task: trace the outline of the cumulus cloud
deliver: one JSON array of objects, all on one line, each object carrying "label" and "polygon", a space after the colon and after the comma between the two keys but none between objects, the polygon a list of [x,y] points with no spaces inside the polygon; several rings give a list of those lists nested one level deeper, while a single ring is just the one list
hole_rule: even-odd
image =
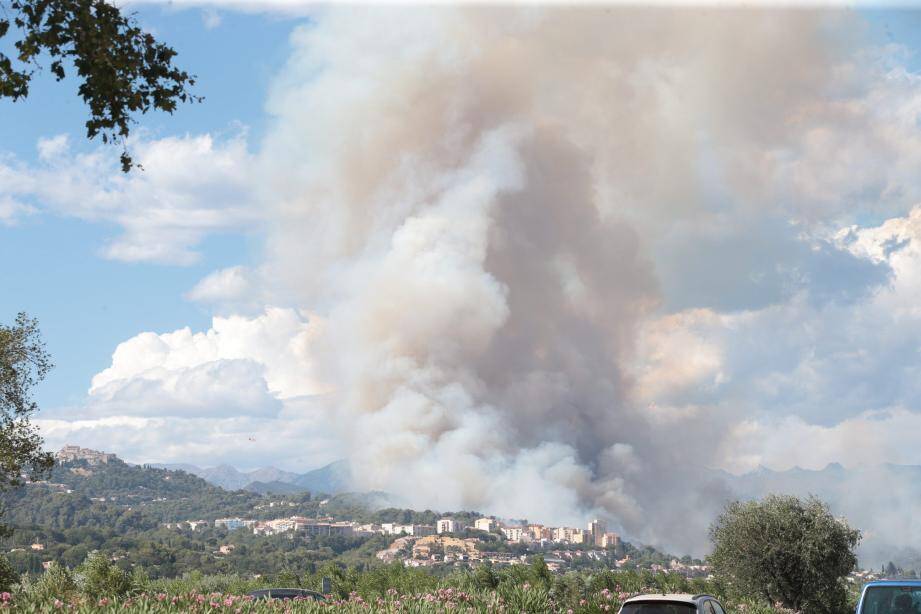
[{"label": "cumulus cloud", "polygon": [[262,311],[267,303],[271,302],[273,294],[268,290],[266,281],[259,271],[243,266],[234,266],[214,271],[203,278],[185,294],[185,298],[210,308],[218,313],[239,314],[254,314]]},{"label": "cumulus cloud", "polygon": [[100,249],[104,257],[116,260],[154,262],[184,265],[195,262],[199,256],[196,248],[208,234],[252,231],[261,221],[249,176],[251,156],[247,149],[245,132],[228,138],[218,138],[211,135],[138,139],[132,143],[133,156],[143,168],[125,176],[120,170],[116,159],[106,147],[75,155],[70,151],[66,136],[40,139],[37,145],[40,161],[35,165],[27,165],[10,157],[0,158],[0,220],[11,221],[24,214],[45,211],[89,221],[113,223],[123,231]]},{"label": "cumulus cloud", "polygon": [[113,451],[134,462],[225,462],[252,467],[271,463],[301,470],[340,458],[335,432],[329,428],[328,413],[331,407],[323,384],[311,378],[313,357],[306,352],[323,323],[291,309],[267,308],[259,316],[214,317],[210,330],[194,333],[187,328],[168,333],[142,333],[120,344],[113,353],[112,364],[93,378],[85,403],[77,409],[66,407],[44,412],[37,422],[50,446],[56,446],[75,441]]},{"label": "cumulus cloud", "polygon": [[[239,316],[215,317],[211,328],[205,332],[194,333],[188,328],[165,334],[142,333],[120,344],[113,354],[112,365],[94,377],[89,392],[91,398],[109,398],[117,391],[138,381],[161,380],[204,366],[215,369],[212,375],[221,375],[226,368],[239,375],[246,371],[240,361],[248,361],[258,366],[256,376],[264,382],[266,391],[279,399],[321,393],[321,386],[310,378],[313,358],[307,353],[312,339],[322,325],[319,321],[309,320],[292,309],[267,308],[262,315],[252,318]],[[206,386],[212,381],[220,381],[221,377],[196,377],[194,371],[188,379]],[[230,385],[235,379],[231,376],[226,384]]]}]

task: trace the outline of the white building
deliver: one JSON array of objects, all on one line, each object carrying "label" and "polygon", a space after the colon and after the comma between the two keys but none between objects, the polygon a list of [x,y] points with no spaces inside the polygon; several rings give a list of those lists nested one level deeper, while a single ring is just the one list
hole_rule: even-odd
[{"label": "white building", "polygon": [[478,530],[489,532],[496,528],[497,524],[494,518],[480,518],[475,521],[474,527]]},{"label": "white building", "polygon": [[436,531],[438,534],[447,533],[455,533],[460,531],[462,527],[458,522],[451,518],[444,518],[437,521],[436,527]]},{"label": "white building", "polygon": [[502,527],[501,531],[508,541],[518,543],[530,541],[530,535],[525,527],[517,526],[512,526],[510,527]]}]

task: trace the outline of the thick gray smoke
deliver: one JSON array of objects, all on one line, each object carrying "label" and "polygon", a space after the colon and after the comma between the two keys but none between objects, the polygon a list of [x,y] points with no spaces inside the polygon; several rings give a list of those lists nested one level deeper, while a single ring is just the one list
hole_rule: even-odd
[{"label": "thick gray smoke", "polygon": [[[826,33],[847,31],[846,17],[811,12],[532,8],[524,9],[330,9],[294,36],[295,52],[268,104],[278,123],[262,148],[267,200],[276,211],[265,274],[291,301],[312,312],[320,331],[311,349],[317,377],[329,391],[330,418],[345,440],[358,487],[392,492],[411,504],[445,509],[474,508],[507,516],[581,525],[589,514],[601,514],[631,536],[683,551],[702,552],[708,523],[729,494],[698,469],[720,462],[719,445],[733,420],[751,409],[712,402],[707,382],[719,381],[718,356],[693,336],[669,336],[670,328],[693,330],[696,319],[719,318],[692,308],[714,307],[724,293],[702,289],[684,274],[681,246],[708,232],[746,243],[736,229],[752,229],[765,252],[783,251],[794,231],[776,220],[822,218],[780,181],[787,150],[798,144],[803,122],[829,94],[837,46]],[[750,270],[714,261],[726,285],[751,283]]]}]

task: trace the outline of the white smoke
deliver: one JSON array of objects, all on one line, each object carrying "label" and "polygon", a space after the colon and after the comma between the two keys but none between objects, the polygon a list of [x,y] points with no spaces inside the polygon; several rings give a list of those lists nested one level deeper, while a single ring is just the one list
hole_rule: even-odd
[{"label": "white smoke", "polygon": [[[329,9],[293,35],[294,53],[268,104],[276,123],[262,150],[265,197],[275,211],[265,275],[294,302],[323,316],[325,329],[313,347],[322,379],[336,391],[330,403],[359,487],[386,490],[414,504],[450,509],[473,507],[508,516],[581,524],[588,513],[601,513],[634,536],[699,553],[709,519],[727,495],[720,485],[701,479],[694,468],[715,463],[727,408],[656,406],[676,388],[658,376],[648,347],[662,347],[666,337],[646,334],[673,300],[661,285],[683,272],[682,244],[747,240],[737,229],[751,228],[768,254],[793,246],[807,260],[813,250],[790,225],[775,221],[814,217],[808,200],[789,201],[785,151],[799,147],[803,124],[829,94],[838,59],[827,31],[850,32],[845,16],[808,12],[600,9]],[[718,352],[702,346],[675,386],[695,387],[700,371],[718,383]],[[743,264],[733,269],[722,262],[721,284],[750,283],[752,272]],[[790,282],[778,277],[764,291],[768,302]],[[658,364],[682,363],[680,342]]]}]

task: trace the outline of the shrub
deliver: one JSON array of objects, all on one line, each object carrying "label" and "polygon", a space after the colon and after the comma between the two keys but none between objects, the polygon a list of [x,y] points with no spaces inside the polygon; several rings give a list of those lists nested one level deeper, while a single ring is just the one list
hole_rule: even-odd
[{"label": "shrub", "polygon": [[844,577],[857,566],[855,550],[861,534],[832,515],[826,505],[814,497],[804,501],[792,496],[771,496],[761,501],[731,503],[710,529],[714,549],[710,559],[713,569],[737,594],[762,598],[769,603],[779,603],[788,608],[810,614],[830,614],[847,610],[847,593]]},{"label": "shrub", "polygon": [[89,597],[96,599],[104,597],[115,597],[125,595],[132,591],[132,580],[128,573],[121,569],[100,552],[90,554],[77,570],[77,574],[82,591]]},{"label": "shrub", "polygon": [[0,556],[0,592],[7,592],[11,590],[14,585],[18,584],[20,579],[19,576],[5,557]]},{"label": "shrub", "polygon": [[78,591],[78,586],[70,570],[56,562],[52,562],[37,581],[28,586],[28,597],[39,602],[49,601],[55,599],[61,599],[65,600],[70,596]]}]

